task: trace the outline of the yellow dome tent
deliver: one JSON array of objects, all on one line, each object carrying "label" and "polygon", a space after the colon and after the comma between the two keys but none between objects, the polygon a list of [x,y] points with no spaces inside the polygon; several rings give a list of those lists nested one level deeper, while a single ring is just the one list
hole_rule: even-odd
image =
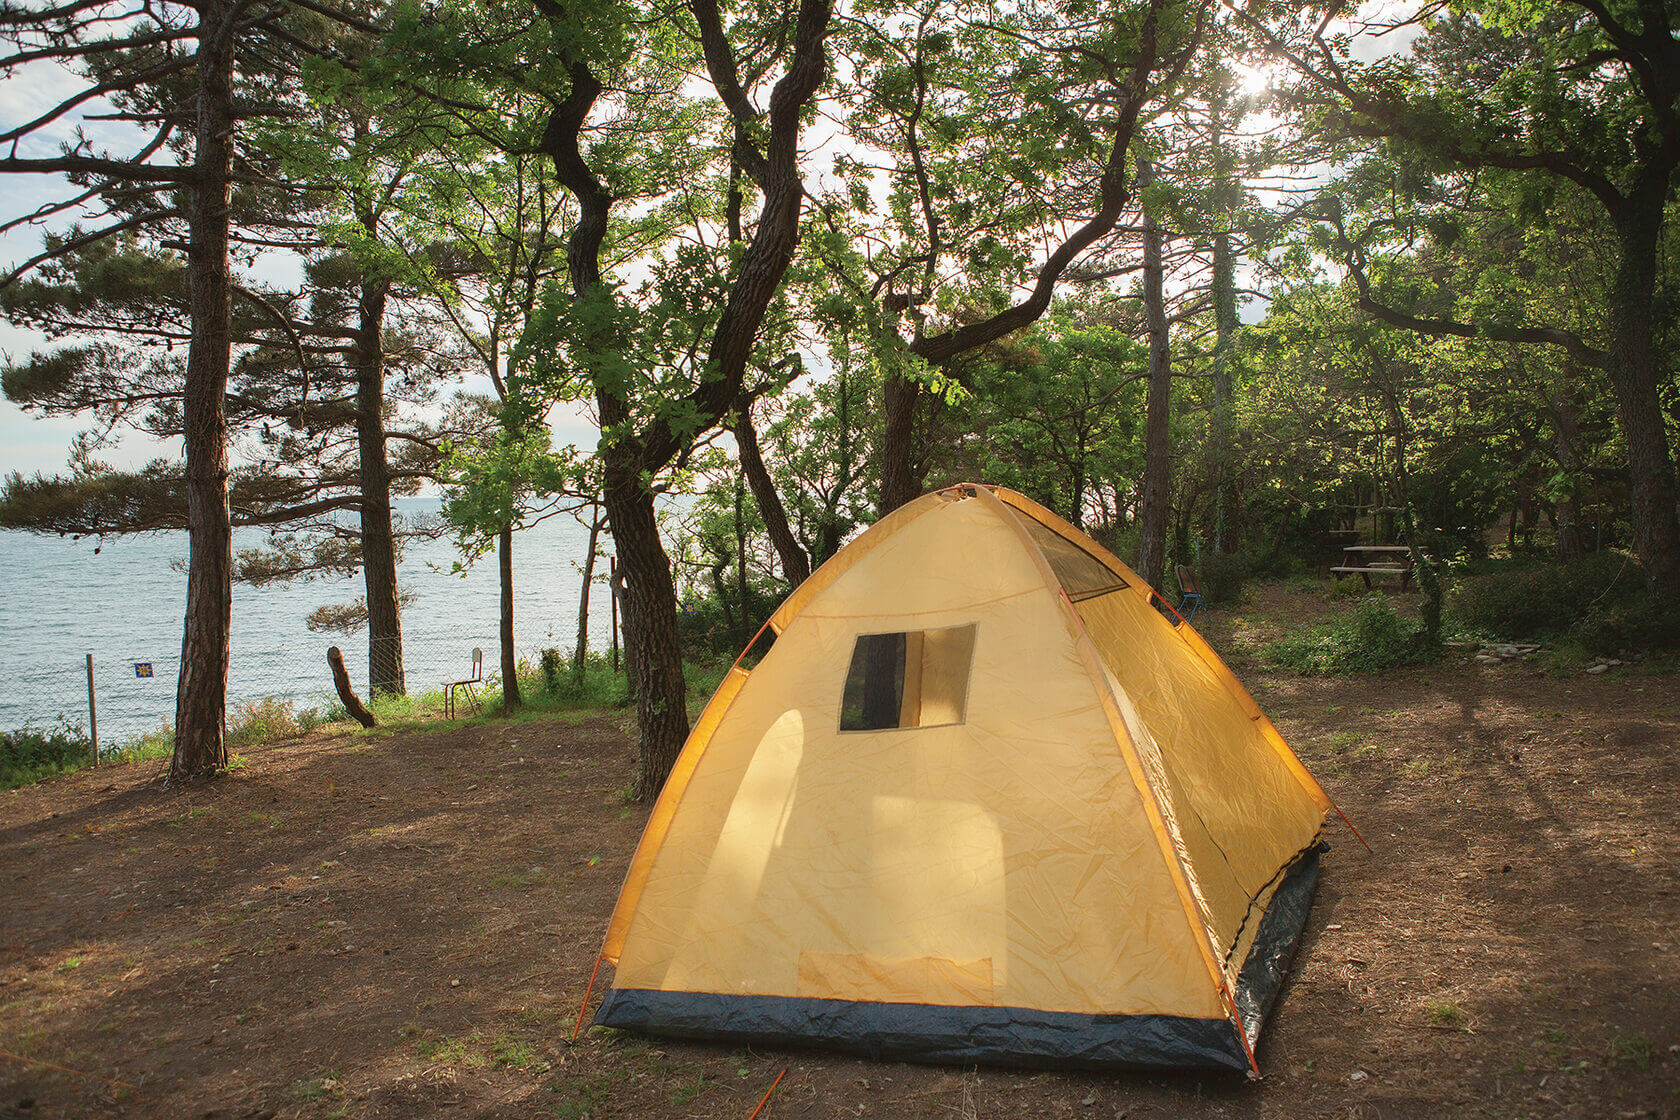
[{"label": "yellow dome tent", "polygon": [[1320,831],[1331,803],[1241,685],[1192,627],[1163,617],[1142,580],[1100,545],[1028,499],[1004,489],[965,484],[919,498],[872,526],[799,587],[769,621],[775,642],[752,671],[732,668],[699,719],[651,815],[612,917],[601,959],[618,967],[595,1023],[671,1036],[818,1044],[921,1061],[1255,1068],[1251,1050],[1295,948],[1317,878]]}]

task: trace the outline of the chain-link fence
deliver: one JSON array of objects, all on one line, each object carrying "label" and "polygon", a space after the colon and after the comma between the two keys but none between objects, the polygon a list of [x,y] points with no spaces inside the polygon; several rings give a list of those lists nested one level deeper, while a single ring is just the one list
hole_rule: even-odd
[{"label": "chain-link fence", "polygon": [[[370,650],[382,666],[389,660],[365,632],[348,635],[302,633],[244,639],[235,629],[228,685],[228,726],[289,711],[293,717],[324,718],[340,705],[327,658],[329,647],[339,645],[354,689],[363,700],[369,699]],[[159,635],[156,644],[128,642],[124,648],[90,650],[93,703],[102,752],[164,730],[173,722],[180,660],[179,637]],[[444,685],[474,677],[474,649],[482,650],[480,696],[495,686],[500,676],[499,626],[494,617],[479,625],[428,626],[405,623],[401,640],[402,679],[416,715],[440,713]],[[0,699],[0,728],[68,726],[91,730],[89,695],[90,665],[86,657],[30,661],[14,667],[8,691]],[[568,659],[576,642],[575,619],[568,625],[515,627],[515,652],[523,673],[536,673],[544,649],[554,649]],[[605,654],[611,649],[610,627],[601,627],[602,633],[590,633],[590,652]]]}]

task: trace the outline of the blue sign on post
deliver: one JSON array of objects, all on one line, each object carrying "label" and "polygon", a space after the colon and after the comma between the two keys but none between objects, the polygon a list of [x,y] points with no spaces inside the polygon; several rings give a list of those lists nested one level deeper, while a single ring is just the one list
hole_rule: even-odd
[{"label": "blue sign on post", "polygon": [[135,674],[137,678],[152,678],[153,674],[152,663],[146,662],[135,663]]}]

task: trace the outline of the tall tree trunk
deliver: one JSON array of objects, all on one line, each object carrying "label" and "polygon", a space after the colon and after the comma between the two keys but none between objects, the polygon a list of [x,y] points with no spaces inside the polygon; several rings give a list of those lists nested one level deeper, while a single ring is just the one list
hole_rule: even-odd
[{"label": "tall tree trunk", "polygon": [[1628,452],[1634,544],[1647,576],[1648,589],[1660,610],[1680,611],[1680,514],[1676,507],[1676,483],[1658,392],[1657,362],[1651,328],[1658,242],[1663,216],[1664,191],[1638,194],[1618,222],[1622,254],[1609,297],[1610,361],[1608,373],[1616,396],[1619,417]]},{"label": "tall tree trunk", "polygon": [[810,575],[810,561],[789,526],[785,507],[764,463],[751,414],[751,401],[743,400],[732,428],[744,474],[779,560],[784,580],[794,589]]},{"label": "tall tree trunk", "polygon": [[917,412],[921,397],[921,385],[915,381],[889,372],[883,387],[884,423],[881,448],[882,474],[877,512],[881,517],[920,496],[923,482],[915,468],[916,458],[914,444]]},{"label": "tall tree trunk", "polygon": [[670,565],[659,536],[652,493],[646,488],[638,465],[622,463],[620,449],[607,449],[605,499],[624,584],[626,615],[626,647],[635,680],[638,721],[641,731],[635,799],[645,801],[657,796],[688,735],[686,692],[676,618],[677,607]]},{"label": "tall tree trunk", "polygon": [[404,694],[405,687],[399,595],[384,421],[384,376],[383,324],[389,285],[382,281],[363,283],[360,293],[358,335],[352,357],[357,377],[357,428],[361,499],[360,522],[364,582],[369,626],[368,677],[370,698],[382,693]]},{"label": "tall tree trunk", "polygon": [[512,524],[503,524],[498,536],[498,551],[500,586],[500,626],[499,643],[504,711],[510,712],[522,705],[515,657],[512,552]]},{"label": "tall tree trunk", "polygon": [[[1147,401],[1145,467],[1139,525],[1138,574],[1157,591],[1163,587],[1166,537],[1168,531],[1171,468],[1170,431],[1171,365],[1167,317],[1164,298],[1164,236],[1158,221],[1146,205],[1144,221],[1144,251],[1143,296],[1149,347],[1149,371]],[[1141,192],[1153,181],[1155,167],[1147,161],[1139,161],[1137,182]]]},{"label": "tall tree trunk", "polygon": [[187,601],[177,693],[176,732],[170,780],[189,780],[219,771],[227,765],[225,730],[226,687],[230,647],[232,558],[225,398],[231,359],[231,283],[229,253],[229,182],[236,123],[233,108],[233,15],[225,0],[203,0],[200,4],[194,166],[197,176],[189,191],[187,282],[191,325],[183,398],[183,439],[187,465],[189,550]]},{"label": "tall tree trunk", "polygon": [[587,663],[589,611],[590,592],[598,542],[602,521],[598,505],[592,506],[590,528],[580,593],[577,638],[574,653],[572,672],[574,683],[580,690],[584,683]]}]

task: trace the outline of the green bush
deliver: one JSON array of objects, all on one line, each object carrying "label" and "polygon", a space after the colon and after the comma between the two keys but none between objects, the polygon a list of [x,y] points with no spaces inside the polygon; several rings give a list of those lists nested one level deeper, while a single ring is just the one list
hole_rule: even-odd
[{"label": "green bush", "polygon": [[1632,558],[1620,553],[1606,551],[1567,563],[1543,563],[1499,570],[1459,579],[1452,590],[1449,607],[1451,618],[1462,629],[1507,638],[1525,638],[1547,633],[1562,633],[1596,615],[1603,619],[1602,628],[1615,629],[1622,612],[1636,608],[1644,599],[1642,570]]},{"label": "green bush", "polygon": [[727,604],[716,596],[695,593],[685,596],[678,619],[679,634],[686,655],[704,660],[717,657],[734,658],[777,608],[787,593],[785,585],[770,581],[755,581],[749,585],[744,620],[740,609],[738,590],[732,586],[727,587]]},{"label": "green bush", "polygon": [[27,727],[13,731],[0,731],[0,787],[11,788],[32,783],[52,774],[67,771],[87,764],[90,759],[90,741],[80,728],[63,725],[50,731]]},{"label": "green bush", "polygon": [[1591,654],[1613,655],[1623,650],[1657,648],[1667,649],[1680,648],[1680,617],[1655,609],[1646,595],[1629,601],[1593,605],[1569,627],[1569,636]]},{"label": "green bush", "polygon": [[1211,552],[1204,555],[1198,564],[1190,566],[1206,602],[1213,604],[1230,604],[1241,601],[1245,582],[1253,574],[1254,563],[1248,555],[1241,553],[1228,554]]},{"label": "green bush", "polygon": [[1424,639],[1420,627],[1405,622],[1396,615],[1383,593],[1373,593],[1364,598],[1351,613],[1324,625],[1307,628],[1263,647],[1262,658],[1272,666],[1313,674],[1372,673],[1432,659],[1435,654]]},{"label": "green bush", "polygon": [[268,697],[258,700],[241,702],[235,705],[228,720],[225,742],[229,750],[250,747],[276,739],[295,736],[304,732],[298,721],[293,701],[284,698]]},{"label": "green bush", "polygon": [[[624,672],[613,670],[608,655],[596,652],[586,655],[583,675],[580,681],[571,665],[555,650],[545,650],[540,658],[542,685],[540,696],[534,693],[527,697],[528,704],[542,710],[571,710],[622,707],[627,701],[627,687]],[[549,653],[555,654],[551,663]]]},{"label": "green bush", "polygon": [[563,665],[563,657],[558,649],[550,647],[542,650],[539,658],[540,668],[545,690],[551,693],[557,692],[561,684],[561,673]]}]

